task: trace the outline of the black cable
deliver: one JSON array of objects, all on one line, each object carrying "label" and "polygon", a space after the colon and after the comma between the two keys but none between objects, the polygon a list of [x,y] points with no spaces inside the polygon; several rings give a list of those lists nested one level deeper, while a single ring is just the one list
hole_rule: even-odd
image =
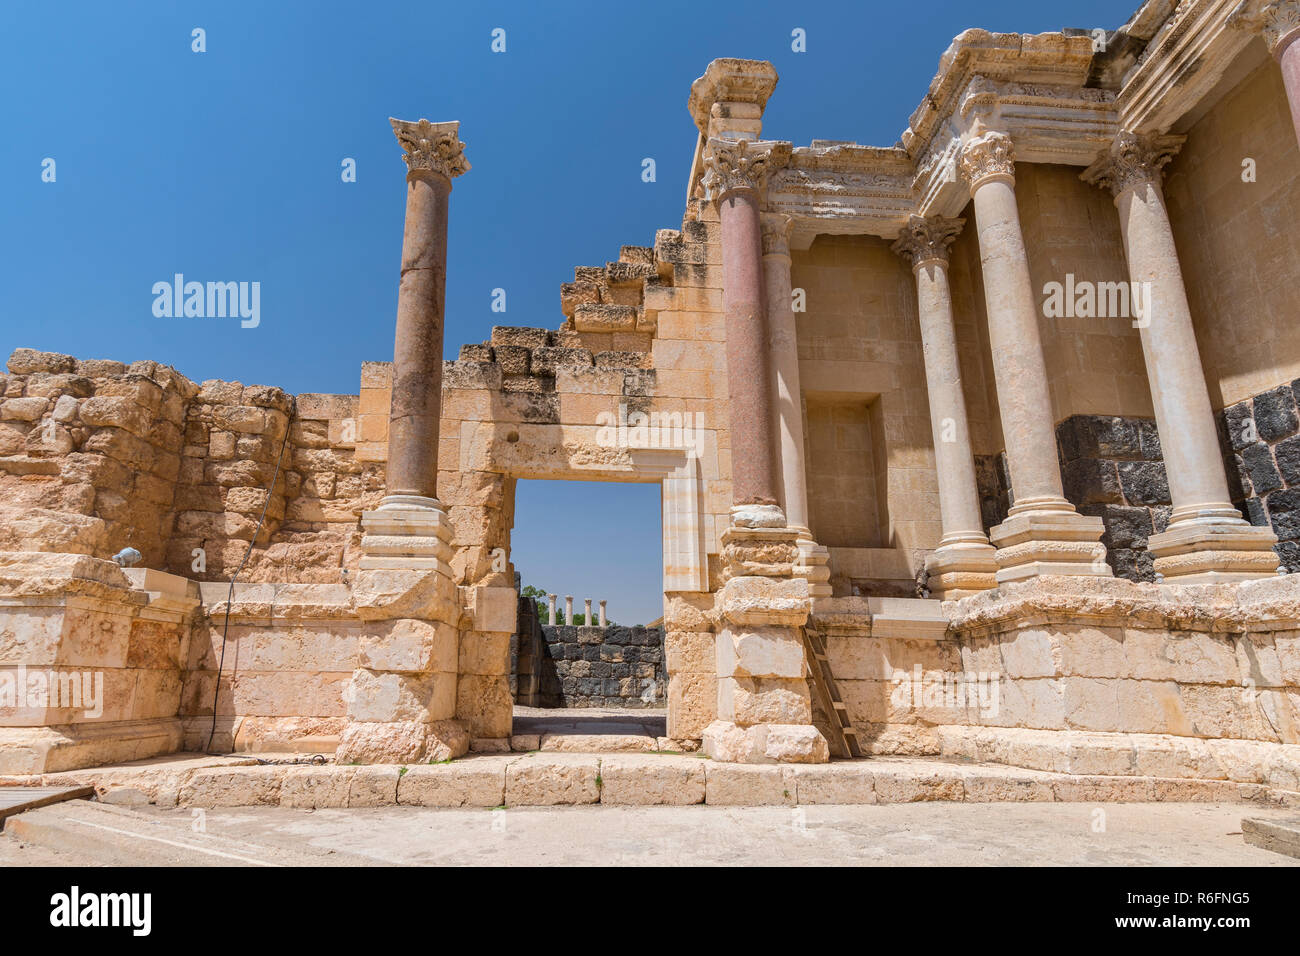
[{"label": "black cable", "polygon": [[[252,537],[242,559],[231,578],[223,623],[222,646],[214,689],[212,722],[209,738],[204,753],[210,756],[227,756],[228,754],[211,754],[211,746],[214,738],[217,721],[217,704],[220,688],[220,681],[224,666],[230,611],[235,585],[239,575],[251,555],[266,516],[282,464],[283,458],[296,408],[296,397],[291,397],[291,405],[272,480],[267,490],[263,508]],[[232,755],[234,741],[232,733]]]}]

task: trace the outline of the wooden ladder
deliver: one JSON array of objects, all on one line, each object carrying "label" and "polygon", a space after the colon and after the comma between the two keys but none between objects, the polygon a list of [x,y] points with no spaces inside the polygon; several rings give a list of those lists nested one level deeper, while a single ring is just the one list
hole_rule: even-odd
[{"label": "wooden ladder", "polygon": [[803,627],[804,644],[812,681],[831,729],[830,749],[835,756],[860,759],[863,755],[845,705],[842,700],[830,668],[823,635],[811,629]]}]

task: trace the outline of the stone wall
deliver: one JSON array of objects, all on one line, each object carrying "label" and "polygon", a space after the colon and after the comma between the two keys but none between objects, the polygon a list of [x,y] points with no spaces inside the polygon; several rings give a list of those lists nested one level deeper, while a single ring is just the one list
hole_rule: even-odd
[{"label": "stone wall", "polygon": [[662,628],[628,627],[613,625],[604,628],[594,626],[542,625],[543,639],[538,707],[604,707],[647,708],[664,706],[667,683],[664,653],[664,632]]},{"label": "stone wall", "polygon": [[1300,415],[1297,408],[1300,379],[1224,408],[1219,417],[1221,443],[1225,450],[1225,464],[1234,501],[1253,525],[1270,525],[1280,540],[1275,548],[1284,566],[1291,572],[1300,572]]},{"label": "stone wall", "polygon": [[[1300,154],[1280,71],[1260,44],[1258,67],[1204,112],[1188,131],[1188,140],[1167,169],[1165,193],[1212,403],[1217,409],[1236,404],[1300,377],[1300,322],[1296,321],[1294,290],[1300,282],[1300,241],[1294,228],[1296,208],[1300,208]],[[1243,161],[1255,160],[1255,182],[1243,182]]]},{"label": "stone wall", "polygon": [[338,582],[341,568],[356,566],[360,513],[382,494],[382,465],[357,463],[352,454],[357,400],[351,396],[303,394],[295,399],[278,388],[212,380],[199,384],[156,362],[121,363],[19,349],[9,358],[0,415],[0,549],[79,553],[107,558],[126,546],[141,551],[144,565],[202,581],[227,579],[243,558],[262,510],[287,428],[288,442],[257,545],[241,577],[246,580]]}]

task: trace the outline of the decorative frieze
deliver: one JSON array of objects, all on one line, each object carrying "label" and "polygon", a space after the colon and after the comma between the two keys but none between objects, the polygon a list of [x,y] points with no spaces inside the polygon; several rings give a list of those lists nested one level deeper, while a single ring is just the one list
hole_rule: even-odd
[{"label": "decorative frieze", "polygon": [[394,132],[404,151],[404,159],[410,171],[426,170],[439,173],[450,179],[468,172],[471,168],[464,155],[465,144],[458,137],[458,121],[432,123],[425,118],[415,122],[389,118]]}]

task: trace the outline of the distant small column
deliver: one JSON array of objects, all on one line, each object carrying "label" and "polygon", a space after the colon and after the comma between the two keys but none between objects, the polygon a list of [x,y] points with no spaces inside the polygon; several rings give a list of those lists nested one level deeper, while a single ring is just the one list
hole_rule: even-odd
[{"label": "distant small column", "polygon": [[548,595],[548,621],[549,625],[554,626],[557,622],[557,595],[553,593]]},{"label": "distant small column", "polygon": [[599,626],[604,629],[607,625],[606,608],[607,601],[602,599],[599,603]]},{"label": "distant small column", "polygon": [[588,598],[584,600],[584,625],[589,626],[592,624],[592,599]]},{"label": "distant small column", "polygon": [[572,595],[566,595],[565,600],[565,623],[568,627],[573,625],[573,602],[574,600]]}]

